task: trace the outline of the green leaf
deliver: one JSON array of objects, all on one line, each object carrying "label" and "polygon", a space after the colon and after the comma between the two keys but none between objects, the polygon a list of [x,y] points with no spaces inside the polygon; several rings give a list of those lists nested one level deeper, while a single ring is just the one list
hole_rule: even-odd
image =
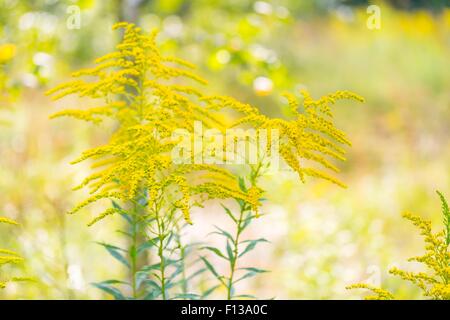
[{"label": "green leaf", "polygon": [[198,270],[191,275],[186,278],[187,283],[188,282],[197,276],[201,274],[207,270],[206,268],[202,268]]},{"label": "green leaf", "polygon": [[146,295],[145,295],[143,299],[146,300],[153,300],[157,298],[157,297],[161,295],[162,291],[158,284],[155,281],[147,279],[144,283],[148,285],[153,288],[155,289],[153,290],[152,290]]},{"label": "green leaf", "polygon": [[233,282],[236,283],[242,280],[252,277],[256,276],[257,274],[269,272],[266,270],[254,268],[242,268],[242,270],[246,270],[249,271],[246,274],[237,280]]},{"label": "green leaf", "polygon": [[148,200],[144,197],[140,197],[137,202],[141,207],[146,207],[148,204]]},{"label": "green leaf", "polygon": [[246,202],[241,199],[235,198],[235,200],[239,205],[241,213],[242,212],[246,211]]},{"label": "green leaf", "polygon": [[257,215],[252,215],[250,212],[244,220],[243,219],[243,224],[241,224],[240,231],[241,232],[249,226],[249,225],[256,216]]},{"label": "green leaf", "polygon": [[169,245],[170,244],[172,239],[174,235],[174,233],[173,232],[169,232],[168,238],[167,235],[164,237],[166,239],[166,243],[164,245],[163,243],[163,248],[166,249]]},{"label": "green leaf", "polygon": [[239,295],[232,297],[235,298],[251,299],[257,299],[257,297],[252,295],[244,294],[241,295]]},{"label": "green leaf", "polygon": [[126,300],[126,299],[118,289],[113,287],[106,283],[102,282],[98,283],[92,283],[92,285],[105,292],[111,295],[117,300]]},{"label": "green leaf", "polygon": [[142,284],[148,277],[148,273],[144,271],[139,271],[135,273],[136,285],[135,283],[136,287],[138,290]]},{"label": "green leaf", "polygon": [[133,237],[130,233],[120,230],[116,230],[114,231],[125,236],[131,238]]},{"label": "green leaf", "polygon": [[[165,285],[165,289],[167,293],[167,290],[173,287],[177,284],[176,282],[166,281]],[[165,278],[166,280],[168,279],[166,278]]]},{"label": "green leaf", "polygon": [[244,270],[253,272],[258,273],[265,273],[270,271],[262,269],[251,267],[246,267],[244,268],[239,268],[239,270]]},{"label": "green leaf", "polygon": [[224,284],[224,282],[222,278],[215,269],[209,261],[204,257],[200,257],[205,264],[208,270],[223,284]]},{"label": "green leaf", "polygon": [[236,283],[243,280],[257,275],[257,273],[249,272],[245,274],[245,275],[238,279],[233,282]]},{"label": "green leaf", "polygon": [[215,290],[219,288],[222,285],[217,285],[215,286],[214,286],[209,289],[202,294],[202,297],[203,299],[207,297],[212,294]]},{"label": "green leaf", "polygon": [[160,291],[161,293],[161,288],[159,284],[155,281],[150,279],[145,279],[143,282],[144,284],[156,289]]},{"label": "green leaf", "polygon": [[157,237],[154,238],[149,240],[145,242],[140,245],[139,246],[137,250],[137,254],[139,255],[146,250],[151,248],[155,246],[156,244],[156,240],[159,238]]},{"label": "green leaf", "polygon": [[176,264],[181,260],[177,259],[170,259],[164,258],[164,263],[166,267],[172,265]]},{"label": "green leaf", "polygon": [[111,280],[107,280],[100,282],[103,284],[121,284],[130,286],[130,283],[127,282],[114,279],[109,279]]},{"label": "green leaf", "polygon": [[182,299],[195,300],[201,297],[197,294],[190,293],[186,293],[184,294],[179,294],[172,298],[173,299]]},{"label": "green leaf", "polygon": [[143,266],[140,271],[147,272],[154,270],[159,270],[160,268],[160,263],[154,263],[156,264],[145,266]]},{"label": "green leaf", "polygon": [[184,269],[184,265],[180,263],[172,274],[168,277],[168,281],[173,281],[176,277],[177,276],[181,273],[182,273],[183,269]]},{"label": "green leaf", "polygon": [[120,248],[106,243],[102,243],[98,242],[98,244],[104,247],[110,254],[110,255],[123,264],[127,267],[130,268],[130,266],[127,260],[126,259],[119,251],[123,251],[126,252],[126,250]]},{"label": "green leaf", "polygon": [[[152,265],[142,267],[140,271],[138,272],[142,272],[147,274],[151,271],[153,270],[157,270],[159,271],[161,267],[161,263],[157,263]],[[176,263],[180,260],[178,260],[164,259],[164,262],[166,267]],[[154,272],[152,273],[150,273],[154,276],[160,281],[161,281],[161,279],[160,275]],[[170,278],[165,278],[168,279],[172,279],[172,277],[168,277]],[[166,287],[168,287],[167,284]]]},{"label": "green leaf", "polygon": [[112,201],[112,206],[119,211],[124,211],[121,207],[116,201],[112,200],[111,203]]},{"label": "green leaf", "polygon": [[232,213],[231,210],[222,204],[221,205],[224,209],[227,215],[228,215],[236,224],[237,220]]},{"label": "green leaf", "polygon": [[227,249],[228,258],[231,263],[234,263],[236,257],[235,257],[232,249],[230,244],[228,240],[227,239],[226,251]]},{"label": "green leaf", "polygon": [[246,187],[244,178],[243,177],[239,177],[238,179],[240,190],[246,193],[248,192],[246,191],[248,191]]},{"label": "green leaf", "polygon": [[231,240],[232,243],[234,243],[234,239],[231,234],[223,229],[222,229],[219,227],[215,225],[213,226],[219,231],[217,232],[212,232],[215,234],[219,234],[224,236]]},{"label": "green leaf", "polygon": [[450,210],[447,202],[444,196],[441,192],[437,191],[436,191],[440,198],[442,207],[442,211],[444,218],[444,222],[446,237],[446,245],[449,246],[450,244]]},{"label": "green leaf", "polygon": [[131,246],[130,246],[129,250],[129,254],[132,260],[132,261],[136,259],[137,257],[137,251],[135,246],[133,245]]},{"label": "green leaf", "polygon": [[130,224],[132,224],[132,220],[130,216],[128,214],[116,201],[112,200],[112,204],[113,208],[115,208],[124,219]]},{"label": "green leaf", "polygon": [[150,273],[161,282],[162,279],[161,278],[159,274],[155,272]]},{"label": "green leaf", "polygon": [[190,243],[185,245],[185,249],[187,249],[191,250],[195,247],[203,244],[203,242],[192,242],[194,243]]},{"label": "green leaf", "polygon": [[205,249],[210,251],[214,253],[218,256],[227,260],[228,260],[226,256],[218,249],[214,247],[207,246],[202,248],[203,249]]},{"label": "green leaf", "polygon": [[239,254],[239,258],[240,257],[244,255],[255,248],[256,245],[261,242],[268,242],[266,239],[262,238],[254,240],[247,240],[240,243],[248,243],[248,244],[242,253]]}]

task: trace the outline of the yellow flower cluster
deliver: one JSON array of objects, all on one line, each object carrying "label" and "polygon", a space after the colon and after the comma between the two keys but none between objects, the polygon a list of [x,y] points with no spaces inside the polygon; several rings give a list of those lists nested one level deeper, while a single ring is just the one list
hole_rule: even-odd
[{"label": "yellow flower cluster", "polygon": [[375,295],[369,295],[364,298],[367,300],[393,300],[394,296],[389,292],[383,289],[372,286],[367,284],[361,283],[357,284],[355,284],[345,287],[348,289],[366,289],[372,292]]},{"label": "yellow flower cluster", "polygon": [[[226,170],[210,165],[177,165],[172,162],[170,152],[176,143],[172,137],[172,131],[176,128],[183,128],[192,133],[194,129],[194,121],[200,121],[207,127],[222,125],[217,116],[201,105],[202,94],[192,86],[180,85],[180,81],[187,80],[205,84],[205,81],[191,71],[193,66],[189,63],[173,57],[164,57],[159,51],[155,42],[156,32],[147,35],[137,26],[126,22],[115,24],[114,29],[124,28],[123,41],[117,46],[115,51],[97,59],[95,67],[78,71],[72,75],[77,79],[62,84],[47,92],[54,99],[59,99],[71,94],[105,101],[101,106],[82,110],[66,110],[56,113],[53,117],[68,116],[87,121],[98,123],[107,117],[117,121],[118,127],[108,144],[85,151],[73,164],[88,159],[94,160],[93,167],[96,171],[85,179],[77,188],[90,186],[92,196],[74,208],[70,213],[75,213],[86,206],[101,199],[114,198],[133,203],[137,197],[147,197],[149,201],[149,210],[155,210],[151,205],[160,202],[170,203],[181,210],[186,221],[191,222],[189,212],[195,196],[205,196],[209,198],[224,198],[235,197],[250,201],[255,208],[258,204],[256,200],[240,190],[236,178]],[[91,225],[117,211],[109,208],[89,223]],[[199,175],[209,173],[200,179]],[[90,81],[84,80],[86,75]]]},{"label": "yellow flower cluster", "polygon": [[422,291],[424,295],[439,300],[450,300],[450,259],[449,244],[448,240],[450,223],[449,224],[450,214],[448,205],[443,196],[439,193],[442,202],[444,215],[445,229],[437,233],[432,233],[431,222],[425,220],[420,217],[408,213],[403,216],[412,222],[415,226],[419,228],[424,239],[425,245],[425,253],[424,255],[411,258],[407,261],[418,262],[423,264],[431,271],[427,273],[421,272],[410,272],[394,268],[390,270],[390,273],[399,276],[403,279],[417,285]]},{"label": "yellow flower cluster", "polygon": [[[412,222],[420,230],[420,234],[424,237],[425,247],[425,253],[424,255],[411,258],[407,261],[418,262],[424,265],[428,270],[428,272],[410,272],[396,268],[392,268],[389,272],[394,275],[398,276],[405,280],[414,284],[420,288],[424,295],[436,300],[450,300],[450,254],[449,250],[450,240],[450,212],[448,204],[443,195],[437,191],[442,204],[442,211],[444,219],[444,229],[437,233],[433,233],[431,222],[409,213],[404,214],[404,217]],[[363,284],[358,284],[347,287],[351,289],[358,288],[365,288],[370,290],[377,295],[369,298],[378,299],[383,299],[387,296],[394,298],[390,293],[388,296],[386,291]]]},{"label": "yellow flower cluster", "polygon": [[0,46],[0,107],[7,105],[9,101],[8,96],[5,92],[5,89],[7,81],[7,74],[4,72],[5,64],[12,59],[15,55],[16,50],[16,46],[12,44],[3,44],[1,45]]},{"label": "yellow flower cluster", "polygon": [[[19,263],[23,261],[23,258],[17,253],[13,251],[6,249],[4,249],[0,248],[0,269],[3,265],[10,264],[14,264]],[[7,283],[9,282],[16,281],[21,281],[22,278],[18,278],[14,277],[10,278],[3,278],[3,275],[0,279],[0,289],[1,289],[5,288]],[[15,221],[8,218],[2,217],[0,217],[0,224],[2,224],[19,225]]]},{"label": "yellow flower cluster", "polygon": [[244,115],[234,123],[233,127],[246,124],[257,128],[270,130],[274,129],[278,130],[280,143],[279,150],[281,156],[290,167],[297,172],[303,183],[306,175],[327,180],[343,187],[346,187],[341,181],[321,170],[303,163],[307,161],[318,164],[335,172],[339,172],[338,168],[329,161],[326,157],[344,161],[345,150],[340,145],[351,145],[344,132],[336,128],[332,120],[331,106],[339,99],[351,99],[363,102],[363,98],[353,93],[346,91],[340,91],[323,97],[318,100],[313,100],[307,92],[302,89],[303,103],[303,112],[299,111],[300,104],[295,96],[287,93],[284,95],[288,101],[289,107],[295,118],[291,120],[277,119],[270,118],[260,113],[258,108],[239,102],[230,97],[212,96],[202,98],[209,103],[209,108],[214,110],[230,108]]}]

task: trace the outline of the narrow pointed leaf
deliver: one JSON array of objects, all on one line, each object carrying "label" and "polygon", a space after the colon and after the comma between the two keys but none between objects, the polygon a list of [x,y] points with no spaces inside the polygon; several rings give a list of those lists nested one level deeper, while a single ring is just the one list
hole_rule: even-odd
[{"label": "narrow pointed leaf", "polygon": [[235,222],[237,222],[237,220],[232,213],[231,210],[222,204],[221,205],[224,209],[227,215]]},{"label": "narrow pointed leaf", "polygon": [[246,247],[243,252],[239,254],[239,258],[240,257],[244,255],[250,251],[254,249],[257,244],[263,242],[268,242],[266,239],[262,238],[261,239],[251,240],[249,240],[241,242],[242,243],[248,243]]},{"label": "narrow pointed leaf", "polygon": [[200,257],[205,264],[205,265],[210,272],[222,283],[224,283],[222,278],[215,269],[209,261],[204,257]]},{"label": "narrow pointed leaf", "polygon": [[206,247],[201,248],[207,250],[208,250],[214,253],[218,256],[227,260],[228,260],[227,257],[217,248],[208,246]]},{"label": "narrow pointed leaf", "polygon": [[233,251],[229,242],[228,240],[227,243],[226,248],[228,256],[228,260],[232,263],[234,263],[236,257],[234,255]]},{"label": "narrow pointed leaf", "polygon": [[219,288],[222,285],[218,285],[214,286],[209,289],[202,294],[202,298],[205,298],[212,294],[215,290]]},{"label": "narrow pointed leaf", "polygon": [[126,251],[122,249],[121,248],[104,243],[98,243],[106,249],[110,255],[123,264],[127,267],[130,268],[130,266],[127,260],[119,251]]},{"label": "narrow pointed leaf", "polygon": [[108,284],[104,283],[93,283],[92,285],[105,292],[111,295],[117,300],[126,300],[125,296],[123,296],[121,292],[116,288],[115,288]]}]

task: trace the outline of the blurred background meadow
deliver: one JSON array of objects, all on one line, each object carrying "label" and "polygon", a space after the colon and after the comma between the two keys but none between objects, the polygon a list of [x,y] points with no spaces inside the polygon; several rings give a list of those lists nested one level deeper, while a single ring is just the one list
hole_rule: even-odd
[{"label": "blurred background meadow", "polygon": [[[257,106],[266,114],[283,118],[288,113],[280,93],[307,88],[315,98],[337,90],[350,90],[364,97],[366,103],[340,102],[335,110],[336,125],[347,132],[352,144],[339,177],[349,186],[345,190],[325,181],[309,180],[304,185],[288,173],[265,177],[264,183],[268,200],[261,210],[266,214],[248,232],[249,236],[267,238],[272,243],[260,245],[247,259],[248,263],[271,271],[247,283],[243,290],[262,298],[295,299],[360,299],[364,292],[344,289],[347,284],[364,281],[390,288],[401,298],[422,299],[418,289],[387,273],[392,265],[414,270],[414,263],[406,263],[407,258],[424,252],[419,232],[401,216],[406,210],[418,214],[441,226],[440,204],[435,189],[450,198],[450,8],[447,0],[422,1],[404,0],[373,2],[381,7],[381,29],[368,29],[368,1],[308,0],[253,1],[247,0],[121,0],[109,1],[87,0],[0,0],[0,213],[19,222],[19,228],[0,226],[0,243],[21,253],[26,262],[10,271],[35,278],[37,283],[13,283],[0,292],[1,299],[91,299],[108,297],[89,283],[120,276],[126,272],[96,241],[121,242],[116,230],[123,223],[118,216],[89,227],[85,225],[97,210],[93,206],[69,217],[66,213],[87,194],[71,190],[89,171],[89,165],[69,165],[83,150],[104,143],[113,128],[107,124],[94,126],[70,119],[49,120],[49,115],[64,108],[80,106],[84,102],[71,97],[55,103],[44,95],[45,91],[68,78],[71,71],[92,65],[93,59],[110,51],[119,40],[119,34],[111,31],[113,23],[124,20],[134,22],[147,30],[160,29],[158,40],[164,53],[172,53],[196,64],[201,75],[209,81],[208,92],[228,95]],[[210,231],[213,224],[226,224],[220,204],[214,202],[193,214],[194,224],[189,232],[200,238]],[[80,28],[71,28],[67,21],[80,10]]]}]

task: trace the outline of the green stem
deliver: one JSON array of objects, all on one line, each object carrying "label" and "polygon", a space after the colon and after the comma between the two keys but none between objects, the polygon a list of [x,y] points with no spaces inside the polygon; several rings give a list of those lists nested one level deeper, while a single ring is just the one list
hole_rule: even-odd
[{"label": "green stem", "polygon": [[182,264],[181,280],[181,284],[182,294],[186,295],[188,292],[188,288],[186,270],[186,266],[185,262],[186,256],[186,248],[183,244],[181,240],[181,230],[177,223],[176,227],[177,229],[177,238],[176,236],[178,246],[180,251],[180,260]]},{"label": "green stem", "polygon": [[230,300],[232,299],[232,293],[234,276],[236,267],[236,263],[238,258],[239,252],[238,247],[240,235],[242,231],[241,229],[241,225],[242,223],[245,210],[245,203],[241,206],[240,211],[239,218],[236,223],[237,227],[236,234],[234,238],[234,243],[233,254],[234,256],[232,260],[230,260],[230,273],[229,280],[227,288],[227,299]]},{"label": "green stem", "polygon": [[159,244],[158,251],[158,255],[160,259],[160,267],[161,283],[162,299],[165,300],[167,299],[166,294],[166,286],[165,269],[164,248],[164,243],[163,245],[164,237],[164,228],[160,219],[158,212],[156,214],[156,219],[158,231]]},{"label": "green stem", "polygon": [[130,264],[131,268],[132,284],[132,290],[133,298],[136,299],[137,297],[136,279],[137,267],[137,257],[135,253],[136,253],[137,240],[137,229],[138,223],[137,219],[138,219],[136,211],[136,206],[134,203],[133,207],[132,222],[131,234],[132,232],[132,244],[130,250]]},{"label": "green stem", "polygon": [[[245,212],[248,210],[246,201],[240,205],[240,212],[238,220],[236,222],[237,227],[236,234],[234,239],[233,258],[230,262],[230,274],[227,289],[227,299],[230,300],[232,299],[232,295],[233,283],[237,262],[239,255],[239,239],[242,232],[242,224],[244,217]],[[250,178],[250,182],[252,186],[256,186],[260,173],[260,170],[262,166],[262,162],[259,162],[256,167],[252,167]]]}]

